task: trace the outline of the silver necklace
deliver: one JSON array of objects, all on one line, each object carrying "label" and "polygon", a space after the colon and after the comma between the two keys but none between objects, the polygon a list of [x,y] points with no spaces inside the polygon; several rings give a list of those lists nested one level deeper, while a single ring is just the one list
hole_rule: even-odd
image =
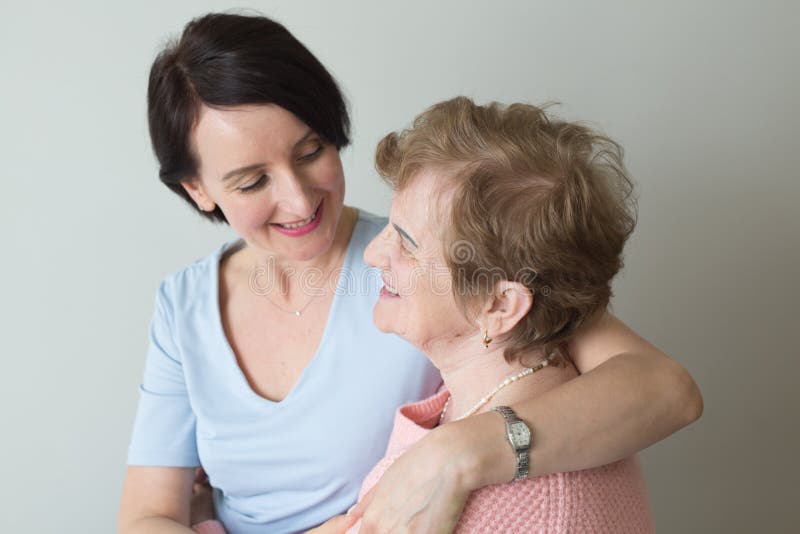
[{"label": "silver necklace", "polygon": [[265,296],[268,301],[276,308],[285,313],[294,315],[297,317],[301,317],[306,308],[310,305],[313,300],[317,298],[317,295],[312,296],[310,300],[302,307],[294,311],[284,308],[273,302],[270,298]]},{"label": "silver necklace", "polygon": [[[267,299],[269,303],[282,312],[293,315],[300,318],[306,309],[319,295],[313,295],[301,308],[294,310],[287,309],[272,301],[272,300],[265,292],[263,295]],[[347,251],[347,244],[340,255],[334,263],[332,268],[327,272],[323,279],[327,279],[333,271]],[[252,275],[250,281],[252,289],[253,280]],[[347,210],[346,206],[344,209]],[[321,293],[325,294],[326,292]]]},{"label": "silver necklace", "polygon": [[[518,380],[534,373],[549,365],[549,356],[532,367],[527,368],[519,373],[506,378],[491,391],[477,402],[468,412],[453,420],[458,421],[474,414],[491,400],[499,391]],[[450,402],[452,397],[448,397],[439,418],[439,424],[442,424]]]},{"label": "silver necklace", "polygon": [[[301,308],[294,310],[287,309],[277,304],[265,293],[263,296],[276,308],[285,313],[301,317],[303,313],[316,298],[327,293],[327,291],[323,291],[320,295],[312,295],[311,297]],[[323,280],[328,280],[328,286],[330,283],[329,278],[342,256],[335,262],[333,268],[329,269],[327,273],[323,276]],[[327,286],[323,286],[324,290]]]},{"label": "silver necklace", "polygon": [[[251,275],[249,282],[251,290],[258,295],[265,297],[270,304],[282,312],[293,315],[297,317],[301,317],[303,313],[309,306],[319,295],[312,295],[311,297],[301,308],[294,310],[287,309],[277,304],[268,296],[268,292],[262,290],[254,286],[255,275]],[[333,270],[331,268],[323,278],[324,279],[328,278]],[[320,293],[325,294],[326,292]]]}]

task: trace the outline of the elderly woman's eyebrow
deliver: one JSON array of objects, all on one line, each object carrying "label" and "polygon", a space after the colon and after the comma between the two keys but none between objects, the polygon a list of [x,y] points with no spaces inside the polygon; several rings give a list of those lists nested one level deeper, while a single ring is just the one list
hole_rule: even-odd
[{"label": "elderly woman's eyebrow", "polygon": [[399,234],[411,244],[414,248],[418,247],[417,243],[413,240],[409,234],[395,223],[392,223],[392,225]]}]

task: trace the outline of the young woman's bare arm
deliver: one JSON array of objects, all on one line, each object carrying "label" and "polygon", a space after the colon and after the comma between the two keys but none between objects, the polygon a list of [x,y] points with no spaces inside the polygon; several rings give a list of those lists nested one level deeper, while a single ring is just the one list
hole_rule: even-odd
[{"label": "young woman's bare arm", "polygon": [[122,493],[118,525],[118,533],[123,534],[181,534],[194,532],[189,528],[190,506],[195,468],[129,466],[127,470]]}]

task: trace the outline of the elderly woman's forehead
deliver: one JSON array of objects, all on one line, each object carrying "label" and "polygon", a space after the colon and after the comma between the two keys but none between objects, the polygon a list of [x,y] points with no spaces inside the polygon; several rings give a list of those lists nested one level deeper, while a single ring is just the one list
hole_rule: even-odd
[{"label": "elderly woman's forehead", "polygon": [[412,183],[395,194],[392,203],[392,210],[393,216],[401,218],[408,225],[414,228],[421,228],[427,225],[435,214],[434,212],[440,208],[441,203],[437,201],[439,194],[438,188],[433,184],[420,180]]},{"label": "elderly woman's forehead", "polygon": [[397,191],[395,196],[400,195],[404,204],[422,208],[432,208],[439,203],[442,199],[446,200],[452,193],[454,189],[453,182],[441,173],[433,170],[423,170],[413,176],[401,190]]}]

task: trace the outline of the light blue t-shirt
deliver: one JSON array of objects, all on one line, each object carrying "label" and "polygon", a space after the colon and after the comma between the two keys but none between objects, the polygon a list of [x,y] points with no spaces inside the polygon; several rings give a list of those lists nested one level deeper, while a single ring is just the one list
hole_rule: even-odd
[{"label": "light blue t-shirt", "polygon": [[[342,271],[319,348],[290,393],[278,403],[257,395],[248,384],[223,331],[218,304],[218,272],[220,256],[238,243],[226,243],[213,254],[165,278],[158,291],[150,331],[150,343],[128,459],[129,465],[204,467],[213,485],[217,512],[230,534],[283,533],[307,530],[348,509],[355,502],[363,478],[384,454],[397,406],[433,395],[441,383],[440,375],[423,354],[399,337],[379,332],[372,323],[372,312],[381,284],[378,271],[365,265],[362,256],[367,244],[387,223],[383,218],[361,211],[345,255]],[[265,338],[282,335],[265,327]]]}]

